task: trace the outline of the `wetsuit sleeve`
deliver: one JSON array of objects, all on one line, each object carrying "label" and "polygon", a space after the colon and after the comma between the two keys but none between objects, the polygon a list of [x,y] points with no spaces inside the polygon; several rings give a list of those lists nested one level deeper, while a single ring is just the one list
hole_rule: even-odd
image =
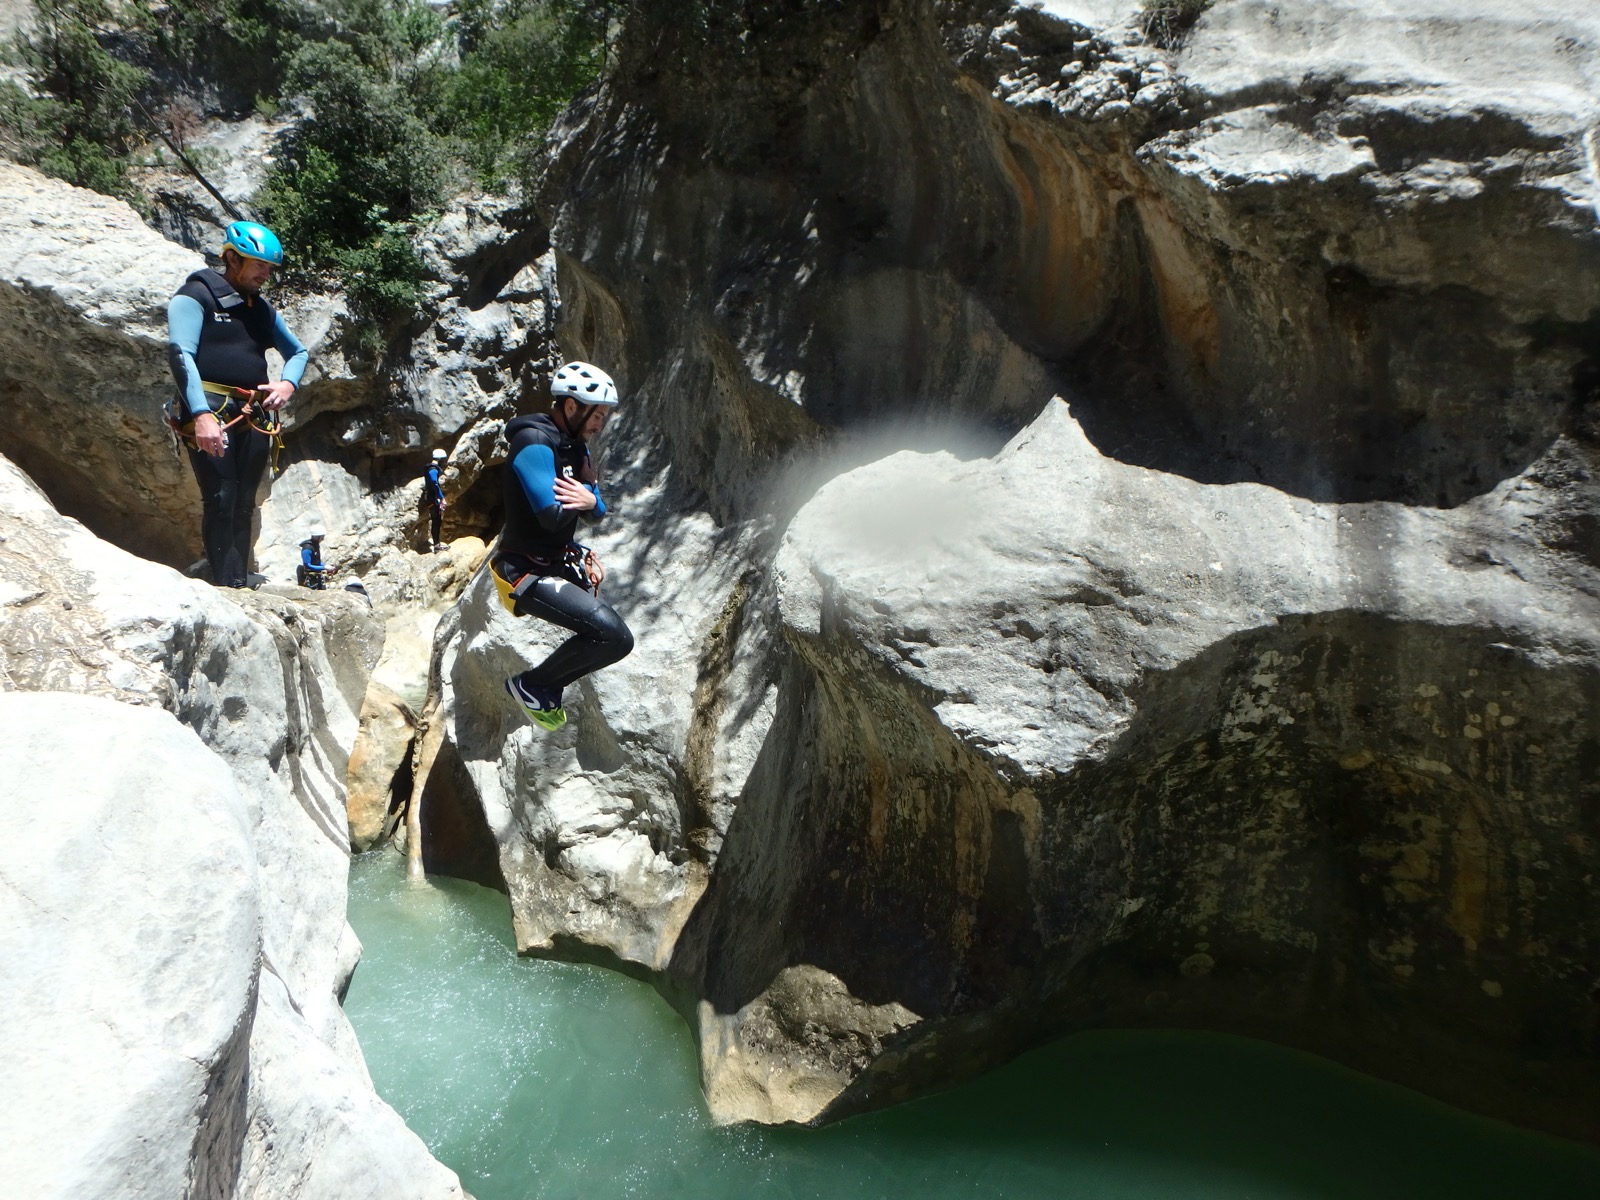
[{"label": "wetsuit sleeve", "polygon": [[309,353],[307,349],[288,328],[281,314],[275,313],[275,320],[273,330],[274,346],[284,358],[284,367],[280,378],[298,388],[308,362]]},{"label": "wetsuit sleeve", "polygon": [[[585,485],[594,497],[596,502],[594,508],[581,514],[581,517],[590,522],[597,521],[607,513],[601,496],[597,481],[585,483]],[[594,474],[589,453],[585,448],[584,455],[585,469],[584,473],[593,478]]]},{"label": "wetsuit sleeve", "polygon": [[555,531],[563,520],[564,510],[555,496],[556,463],[553,448],[541,443],[534,443],[524,447],[513,457],[512,466],[536,519],[546,531]]},{"label": "wetsuit sleeve", "polygon": [[168,351],[169,365],[188,414],[191,418],[211,410],[201,385],[201,377],[195,360],[205,320],[205,309],[196,299],[181,294],[173,297],[168,306]]}]

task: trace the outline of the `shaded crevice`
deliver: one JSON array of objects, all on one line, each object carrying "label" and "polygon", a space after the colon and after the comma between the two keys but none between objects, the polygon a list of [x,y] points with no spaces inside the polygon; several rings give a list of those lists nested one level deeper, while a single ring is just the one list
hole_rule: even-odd
[{"label": "shaded crevice", "polygon": [[258,1002],[260,985],[259,972],[253,980],[239,1020],[210,1069],[197,1118],[197,1127],[190,1154],[185,1200],[227,1200],[234,1195],[243,1160],[243,1149],[249,1121],[250,1041]]},{"label": "shaded crevice", "polygon": [[421,856],[425,872],[439,874],[465,879],[504,893],[510,893],[500,865],[499,848],[478,801],[475,786],[452,738],[443,739],[430,766],[420,799]]},{"label": "shaded crevice", "polygon": [[510,234],[457,265],[472,281],[461,302],[472,311],[480,310],[494,301],[514,278],[550,249],[549,231],[534,213],[523,209],[503,214],[500,223]]}]

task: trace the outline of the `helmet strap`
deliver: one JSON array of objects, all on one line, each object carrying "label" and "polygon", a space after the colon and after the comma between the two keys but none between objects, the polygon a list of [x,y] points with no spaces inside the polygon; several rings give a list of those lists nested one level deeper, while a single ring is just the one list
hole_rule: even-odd
[{"label": "helmet strap", "polygon": [[[587,418],[589,409],[594,406],[586,405],[575,397],[568,395],[561,395],[557,400],[555,412],[559,416],[562,427],[570,434],[575,434]],[[565,403],[570,400],[574,406],[570,416]]]}]

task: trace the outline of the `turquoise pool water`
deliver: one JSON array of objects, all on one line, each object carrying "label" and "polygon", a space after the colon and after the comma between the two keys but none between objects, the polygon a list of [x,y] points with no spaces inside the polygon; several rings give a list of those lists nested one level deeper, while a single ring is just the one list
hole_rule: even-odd
[{"label": "turquoise pool water", "polygon": [[1513,1130],[1292,1052],[1240,1039],[1176,1033],[1096,1033],[1067,1038],[948,1093],[819,1130],[715,1129],[701,1104],[691,1036],[674,1011],[647,986],[603,969],[516,958],[503,896],[448,878],[410,885],[399,857],[382,852],[358,859],[352,869],[350,918],[366,949],[346,1001],[378,1089],[479,1200],[661,1198],[1067,1198],[1091,1200],[1600,1200],[1600,1151]]}]

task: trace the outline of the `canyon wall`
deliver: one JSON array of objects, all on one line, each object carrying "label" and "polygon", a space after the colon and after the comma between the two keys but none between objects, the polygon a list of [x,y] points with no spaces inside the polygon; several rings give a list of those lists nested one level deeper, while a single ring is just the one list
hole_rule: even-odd
[{"label": "canyon wall", "polygon": [[1595,369],[1600,21],[1586,5],[1280,4],[1220,0],[1177,46],[1154,44],[1133,5],[1050,3],[1029,7],[885,0],[852,6],[700,4],[625,29],[613,73],[558,128],[543,200],[559,270],[562,349],[615,371],[626,400],[606,439],[608,597],[636,630],[635,655],[568,691],[571,725],[553,736],[526,729],[499,695],[500,679],[546,652],[558,631],[507,617],[481,579],[439,631],[434,752],[423,761],[423,847],[431,865],[506,887],[526,951],[606,960],[658,980],[696,1027],[708,1100],[719,1119],[818,1120],[916,1095],[1072,1028],[1151,1025],[1225,1029],[1305,1047],[1475,1109],[1579,1137],[1600,1136],[1593,990],[1600,966],[1591,889],[1600,819],[1600,502]]}]

